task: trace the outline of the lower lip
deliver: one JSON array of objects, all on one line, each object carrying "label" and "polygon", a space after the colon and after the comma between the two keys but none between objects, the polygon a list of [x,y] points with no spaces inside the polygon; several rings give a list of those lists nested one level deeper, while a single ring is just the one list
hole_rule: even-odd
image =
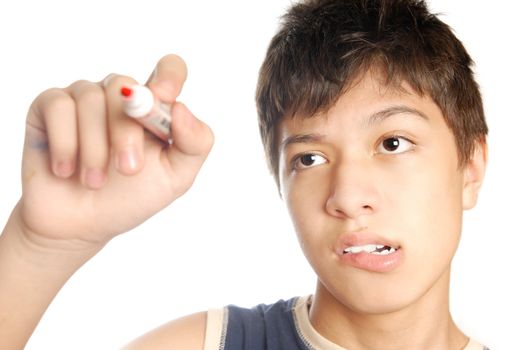
[{"label": "lower lip", "polygon": [[373,272],[388,272],[393,270],[398,267],[401,263],[403,259],[403,253],[402,249],[397,249],[396,251],[390,254],[386,255],[379,255],[362,252],[355,254],[346,253],[341,256],[341,261],[350,265],[357,268]]}]

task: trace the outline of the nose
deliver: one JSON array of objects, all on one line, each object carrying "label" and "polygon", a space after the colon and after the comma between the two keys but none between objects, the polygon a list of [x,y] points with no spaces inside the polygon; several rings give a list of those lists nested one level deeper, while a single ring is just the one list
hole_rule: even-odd
[{"label": "nose", "polygon": [[334,169],[330,179],[329,194],[325,206],[326,212],[335,217],[342,219],[357,219],[363,215],[369,215],[375,212],[378,208],[378,202],[379,196],[378,192],[379,180],[374,178],[371,168],[360,162],[360,164],[353,163],[349,164],[340,164]]}]

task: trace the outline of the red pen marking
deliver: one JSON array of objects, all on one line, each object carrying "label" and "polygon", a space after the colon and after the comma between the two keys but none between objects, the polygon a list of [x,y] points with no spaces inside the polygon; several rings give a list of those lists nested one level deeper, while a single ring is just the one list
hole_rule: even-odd
[{"label": "red pen marking", "polygon": [[121,88],[121,95],[125,97],[129,97],[133,94],[133,90],[131,88],[127,87],[126,88],[125,86]]}]

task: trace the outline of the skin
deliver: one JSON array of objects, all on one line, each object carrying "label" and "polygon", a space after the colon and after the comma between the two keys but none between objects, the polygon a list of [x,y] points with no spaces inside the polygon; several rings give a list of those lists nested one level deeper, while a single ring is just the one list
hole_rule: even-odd
[{"label": "skin", "polygon": [[[321,141],[291,143],[282,151],[281,180],[283,193],[305,254],[318,274],[318,288],[310,312],[311,321],[319,333],[339,345],[353,349],[460,349],[468,340],[453,323],[448,312],[448,282],[452,257],[458,244],[462,210],[474,206],[486,163],[486,146],[481,144],[465,169],[457,169],[457,154],[451,133],[444,123],[439,110],[430,99],[384,89],[373,77],[365,76],[360,83],[340,99],[339,103],[324,115],[309,119],[285,119],[280,130],[282,139],[299,134],[322,134]],[[172,116],[173,145],[166,146],[144,132],[143,128],[122,114],[119,92],[121,86],[137,83],[131,77],[112,75],[100,82],[78,81],[63,89],[48,89],[35,99],[28,113],[22,170],[23,195],[13,211],[0,238],[0,349],[22,349],[48,306],[67,280],[114,237],[138,225],[179,197],[189,189],[213,144],[213,132],[192,114],[187,107],[176,101],[187,75],[185,63],[176,55],[167,55],[159,61],[147,84],[158,98],[173,105]],[[338,234],[368,230],[399,242],[406,256],[402,265],[390,273],[374,274],[341,266],[332,250]],[[207,313],[201,312],[171,322],[144,335],[126,346],[128,350],[157,349],[203,349]],[[415,147],[399,155],[384,155],[376,151],[383,136],[400,130],[414,141]],[[391,105],[407,105],[420,111],[429,119],[404,114],[391,116],[380,122],[364,126],[362,119]],[[291,169],[295,155],[312,152],[320,156],[307,168]]]},{"label": "skin", "polygon": [[[172,104],[172,122],[173,145],[167,146],[146,134],[140,125],[124,115],[119,91],[122,86],[136,84],[133,78],[112,74],[100,82],[78,81],[63,89],[49,89],[38,96],[32,104],[28,114],[22,168],[22,197],[14,209],[0,238],[0,349],[22,349],[51,301],[71,275],[100,250],[114,237],[135,227],[179,197],[189,189],[213,144],[213,134],[209,127],[195,117],[185,105],[176,101],[187,76],[187,69],[183,60],[175,55],[168,55],[159,60],[147,84],[160,100]],[[171,325],[175,339],[167,343],[160,335],[165,333],[161,330],[156,331],[153,348],[171,347],[202,349],[206,315],[202,313],[175,322]],[[142,339],[130,348],[141,349],[148,342]]]},{"label": "skin", "polygon": [[[302,115],[284,118],[279,130],[281,147],[280,170],[282,192],[304,253],[318,275],[317,289],[310,311],[311,322],[317,331],[332,342],[351,349],[462,349],[469,339],[454,325],[449,312],[448,297],[451,262],[459,242],[463,210],[472,208],[475,204],[486,166],[486,146],[479,143],[474,155],[465,167],[458,168],[458,156],[453,134],[445,123],[440,109],[428,96],[420,97],[404,84],[402,92],[384,86],[378,73],[368,72],[326,112],[309,118]],[[341,234],[371,232],[400,244],[404,257],[402,263],[392,271],[381,273],[359,269],[342,263],[334,248]],[[384,148],[391,137],[396,137],[397,147]],[[382,118],[369,118],[381,112]]]}]

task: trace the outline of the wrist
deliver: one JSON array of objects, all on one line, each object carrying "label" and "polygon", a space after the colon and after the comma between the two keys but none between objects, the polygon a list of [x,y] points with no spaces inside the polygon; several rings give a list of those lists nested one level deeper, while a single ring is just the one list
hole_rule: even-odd
[{"label": "wrist", "polygon": [[98,245],[90,245],[83,242],[52,240],[35,234],[25,227],[19,215],[19,207],[17,206],[8,220],[4,230],[0,236],[0,349],[19,349],[23,348],[43,314],[52,300],[67,281],[82,265],[98,252],[102,247]]},{"label": "wrist", "polygon": [[94,256],[103,248],[104,244],[74,239],[62,239],[47,237],[37,233],[26,225],[21,215],[20,204],[18,204],[13,211],[2,234],[12,250],[17,252],[18,256],[30,263],[36,264],[42,267],[56,265],[64,268],[69,265],[74,268],[80,266]]}]

